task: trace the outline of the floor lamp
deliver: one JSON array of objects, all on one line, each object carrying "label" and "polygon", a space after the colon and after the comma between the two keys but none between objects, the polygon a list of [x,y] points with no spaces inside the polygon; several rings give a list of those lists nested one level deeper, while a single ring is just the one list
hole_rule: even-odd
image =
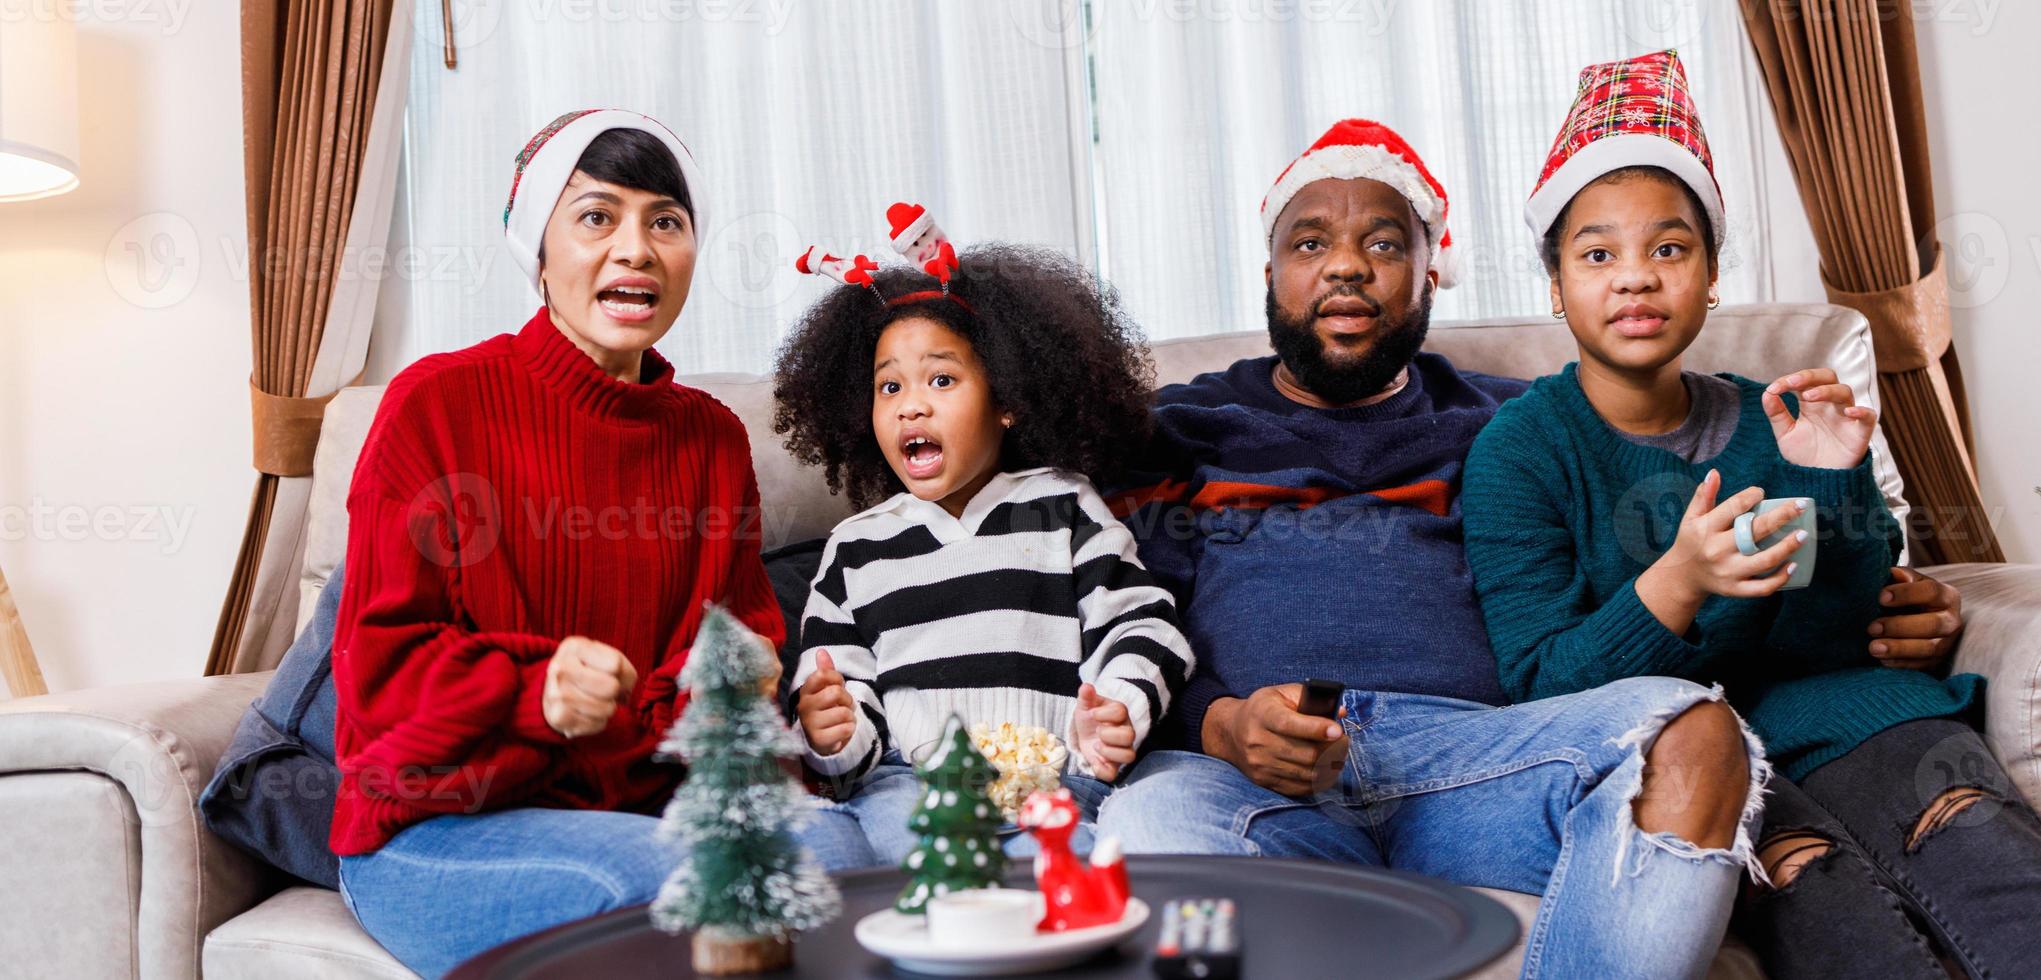
[{"label": "floor lamp", "polygon": [[[25,17],[0,20],[0,204],[44,198],[65,193],[79,186],[76,54],[75,30],[62,5],[54,5],[39,13],[32,9]],[[0,673],[13,697],[27,697],[48,692],[4,572],[0,569]]]}]

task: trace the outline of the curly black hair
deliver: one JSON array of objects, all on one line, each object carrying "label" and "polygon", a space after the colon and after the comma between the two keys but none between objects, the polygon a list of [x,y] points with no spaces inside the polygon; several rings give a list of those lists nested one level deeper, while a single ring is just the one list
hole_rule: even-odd
[{"label": "curly black hair", "polygon": [[[869,288],[846,286],[835,289],[804,314],[779,350],[775,371],[774,429],[797,461],[822,465],[832,493],[847,493],[854,506],[864,508],[904,489],[881,452],[871,423],[873,361],[879,338],[889,324],[912,316],[936,320],[967,340],[982,363],[997,407],[1015,418],[1002,443],[1000,468],[1007,471],[1042,466],[1061,467],[1097,480],[1107,477],[1148,435],[1153,374],[1143,336],[1121,310],[1116,292],[1067,258],[1045,249],[998,243],[963,252],[949,290],[970,308],[942,297],[888,306]],[[891,299],[938,288],[936,281],[920,269],[894,266],[873,273],[876,289]]]}]

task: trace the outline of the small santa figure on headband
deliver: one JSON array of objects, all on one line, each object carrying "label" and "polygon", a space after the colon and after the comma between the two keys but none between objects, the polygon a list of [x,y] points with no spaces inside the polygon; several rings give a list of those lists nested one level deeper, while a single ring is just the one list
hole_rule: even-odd
[{"label": "small santa figure on headband", "polygon": [[822,250],[820,246],[810,246],[795,262],[796,270],[803,274],[817,274],[829,277],[847,285],[870,287],[874,285],[871,273],[878,268],[878,263],[862,253],[848,258],[839,257]]},{"label": "small santa figure on headband", "polygon": [[923,206],[899,201],[888,208],[889,237],[895,249],[910,262],[938,280],[946,288],[959,264],[954,247]]}]

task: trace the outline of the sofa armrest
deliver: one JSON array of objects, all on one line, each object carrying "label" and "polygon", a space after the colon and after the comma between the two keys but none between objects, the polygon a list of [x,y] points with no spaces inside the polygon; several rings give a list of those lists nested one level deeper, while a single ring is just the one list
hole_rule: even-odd
[{"label": "sofa armrest", "polygon": [[[75,827],[106,826],[106,812],[119,813],[125,826],[123,846],[139,866],[127,869],[133,885],[123,895],[134,971],[142,977],[197,978],[204,936],[219,924],[249,908],[276,884],[272,872],[261,862],[207,832],[195,805],[248,704],[266,688],[268,672],[101,688],[0,702],[0,789],[16,778],[25,787],[54,773],[85,773],[103,777],[117,809],[77,814],[75,825],[60,814],[40,813],[36,824],[62,838]],[[118,856],[105,856],[109,838],[80,829],[78,840],[11,841],[0,857],[0,949],[50,948],[50,936],[68,937],[67,945],[85,945],[123,932],[91,921],[65,921],[61,910],[83,906],[104,909],[117,884],[90,879],[99,869],[120,867]],[[88,794],[58,795],[27,793],[9,796],[13,806],[33,805],[34,800],[85,800]]]},{"label": "sofa armrest", "polygon": [[1986,676],[1986,740],[2027,801],[2041,807],[2041,565],[1986,563],[1965,563],[1922,568],[1921,572],[1960,590],[1965,625],[1952,670]]}]

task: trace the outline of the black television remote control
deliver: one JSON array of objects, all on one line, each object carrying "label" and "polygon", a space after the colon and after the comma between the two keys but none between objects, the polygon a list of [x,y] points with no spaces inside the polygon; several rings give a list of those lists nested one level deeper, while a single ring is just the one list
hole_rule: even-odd
[{"label": "black television remote control", "polygon": [[1238,975],[1240,958],[1239,935],[1235,903],[1229,898],[1173,899],[1164,906],[1160,933],[1152,964],[1155,974],[1168,980],[1230,980]]}]

